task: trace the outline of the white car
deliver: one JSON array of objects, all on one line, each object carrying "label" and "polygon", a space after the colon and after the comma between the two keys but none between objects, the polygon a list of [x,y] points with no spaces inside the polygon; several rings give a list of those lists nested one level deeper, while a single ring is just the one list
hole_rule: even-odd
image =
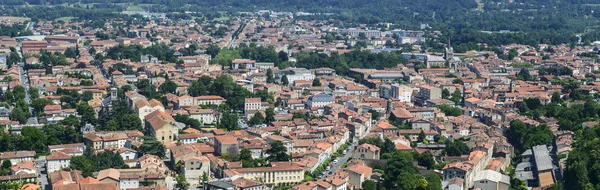
[{"label": "white car", "polygon": [[344,149],[343,154],[347,154],[347,152],[349,151],[345,150]]},{"label": "white car", "polygon": [[327,166],[326,169],[326,171],[329,171],[331,168],[331,166]]},{"label": "white car", "polygon": [[334,162],[333,163],[335,164],[339,161],[336,159],[332,161]]}]

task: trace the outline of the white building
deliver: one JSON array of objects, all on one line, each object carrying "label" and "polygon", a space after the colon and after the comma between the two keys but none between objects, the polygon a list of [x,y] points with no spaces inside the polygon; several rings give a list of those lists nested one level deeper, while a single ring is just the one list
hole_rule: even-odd
[{"label": "white building", "polygon": [[123,174],[118,177],[120,177],[119,182],[119,187],[121,190],[125,190],[135,188],[139,188],[139,175],[131,174]]},{"label": "white building", "polygon": [[308,99],[306,103],[307,107],[312,108],[312,107],[321,108],[326,106],[327,105],[335,102],[335,100],[332,96],[327,94],[321,93],[322,94],[317,94],[310,97]]},{"label": "white building", "polygon": [[496,171],[490,170],[479,171],[475,176],[474,183],[473,187],[476,188],[488,190],[508,190],[510,186],[510,177],[506,175],[504,175]]},{"label": "white building", "polygon": [[10,161],[13,166],[19,163],[26,161],[34,161],[35,151],[17,151],[13,152],[6,152],[1,154],[0,156],[0,160],[10,160]]},{"label": "white building", "polygon": [[405,85],[395,84],[394,83],[391,87],[391,97],[396,98],[400,100],[400,102],[411,102],[413,92],[417,89]]},{"label": "white building", "polygon": [[47,163],[47,172],[50,173],[56,171],[61,170],[61,168],[67,168],[70,166],[70,162],[71,156],[65,153],[58,151],[57,151],[46,157]]}]

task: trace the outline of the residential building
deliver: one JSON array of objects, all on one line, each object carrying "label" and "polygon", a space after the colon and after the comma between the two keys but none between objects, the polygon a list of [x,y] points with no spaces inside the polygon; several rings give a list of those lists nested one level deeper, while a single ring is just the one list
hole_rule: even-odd
[{"label": "residential building", "polygon": [[474,188],[476,188],[488,190],[508,190],[510,186],[510,177],[506,175],[504,175],[496,171],[490,170],[479,171],[475,176],[473,189]]},{"label": "residential building", "polygon": [[10,160],[10,161],[13,166],[22,162],[27,161],[34,161],[35,151],[15,151],[13,152],[5,152],[0,155],[0,160]]},{"label": "residential building", "polygon": [[379,160],[380,154],[380,148],[374,145],[368,144],[364,144],[354,147],[354,150],[352,154],[352,158],[357,159],[364,159]]},{"label": "residential building", "polygon": [[67,154],[60,151],[59,151],[51,153],[49,156],[46,157],[47,163],[47,172],[51,173],[52,172],[60,170],[63,168],[67,168],[70,166],[70,162],[71,156]]},{"label": "residential building", "polygon": [[150,135],[154,137],[159,141],[164,143],[165,142],[171,142],[177,139],[178,132],[178,128],[174,125],[175,120],[168,114],[161,110],[157,110],[145,116],[146,131]]}]

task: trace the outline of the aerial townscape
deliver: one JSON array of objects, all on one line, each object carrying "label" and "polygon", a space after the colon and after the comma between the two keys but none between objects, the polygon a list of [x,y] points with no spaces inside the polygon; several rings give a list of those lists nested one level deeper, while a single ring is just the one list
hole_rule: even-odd
[{"label": "aerial townscape", "polygon": [[387,190],[600,190],[600,3],[596,0],[409,0],[403,1],[317,0],[105,0],[0,0],[0,190]]}]

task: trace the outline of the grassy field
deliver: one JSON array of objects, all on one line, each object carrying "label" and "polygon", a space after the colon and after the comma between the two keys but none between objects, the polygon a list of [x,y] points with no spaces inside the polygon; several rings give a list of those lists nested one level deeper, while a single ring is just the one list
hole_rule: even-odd
[{"label": "grassy field", "polygon": [[0,20],[5,21],[9,21],[9,20],[13,22],[20,22],[32,20],[29,18],[25,17],[21,17],[5,16],[0,16]]},{"label": "grassy field", "polygon": [[72,21],[75,17],[59,17],[61,18],[57,18],[56,21],[62,20],[63,21],[68,22]]}]

